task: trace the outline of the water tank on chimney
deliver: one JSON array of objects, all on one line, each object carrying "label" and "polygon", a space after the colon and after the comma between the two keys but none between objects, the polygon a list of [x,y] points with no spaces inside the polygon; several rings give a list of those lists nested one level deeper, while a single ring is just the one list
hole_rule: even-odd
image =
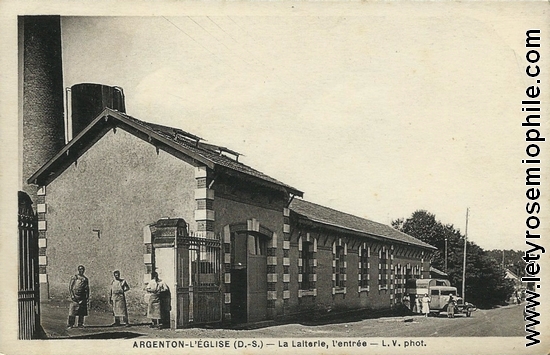
[{"label": "water tank on chimney", "polygon": [[113,109],[125,113],[125,103],[123,90],[119,87],[92,83],[82,83],[74,85],[70,88],[71,100],[72,138],[77,136],[94,118],[106,108]]}]

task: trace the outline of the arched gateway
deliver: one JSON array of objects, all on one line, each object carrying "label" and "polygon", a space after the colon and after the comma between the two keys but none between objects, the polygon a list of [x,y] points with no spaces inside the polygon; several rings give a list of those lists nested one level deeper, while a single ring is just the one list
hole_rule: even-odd
[{"label": "arched gateway", "polygon": [[260,226],[255,219],[243,223],[235,224],[226,227],[230,234],[230,278],[231,282],[230,289],[230,303],[231,323],[236,324],[261,321],[267,319],[268,297],[268,282],[267,278],[268,270],[268,256],[274,235],[269,229]]}]

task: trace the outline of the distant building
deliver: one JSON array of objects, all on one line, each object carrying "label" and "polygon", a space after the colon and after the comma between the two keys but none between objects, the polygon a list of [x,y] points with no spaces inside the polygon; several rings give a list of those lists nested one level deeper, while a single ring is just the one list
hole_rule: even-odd
[{"label": "distant building", "polygon": [[511,280],[514,284],[515,289],[518,290],[522,288],[523,286],[522,282],[520,277],[513,272],[508,268],[505,268],[505,279]]},{"label": "distant building", "polygon": [[448,274],[432,266],[430,266],[430,278],[435,279],[448,279]]}]

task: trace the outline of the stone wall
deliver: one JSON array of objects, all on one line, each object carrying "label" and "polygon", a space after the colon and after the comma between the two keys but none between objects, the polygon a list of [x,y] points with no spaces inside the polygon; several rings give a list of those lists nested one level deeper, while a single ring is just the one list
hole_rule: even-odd
[{"label": "stone wall", "polygon": [[42,190],[41,226],[41,281],[49,287],[49,296],[55,298],[68,298],[68,279],[75,273],[78,265],[83,264],[90,280],[92,301],[101,304],[106,303],[113,270],[118,269],[131,287],[128,297],[130,304],[143,302],[144,275],[148,272],[144,258],[147,253],[143,233],[145,227],[163,217],[183,218],[189,225],[190,231],[197,230],[194,215],[196,207],[195,194],[195,168],[161,150],[157,152],[154,146],[141,140],[121,129],[111,130],[57,178]]}]

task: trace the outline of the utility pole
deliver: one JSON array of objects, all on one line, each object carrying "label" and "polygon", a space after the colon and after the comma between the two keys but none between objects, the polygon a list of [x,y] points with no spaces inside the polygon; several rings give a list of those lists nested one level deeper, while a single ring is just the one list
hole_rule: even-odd
[{"label": "utility pole", "polygon": [[449,272],[447,270],[447,266],[448,254],[447,250],[448,246],[448,238],[446,235],[445,240],[445,273]]},{"label": "utility pole", "polygon": [[465,285],[466,269],[466,265],[467,245],[468,225],[468,222],[469,208],[467,208],[466,215],[466,224],[464,242],[463,264],[462,287],[462,294],[463,302],[465,302]]}]

